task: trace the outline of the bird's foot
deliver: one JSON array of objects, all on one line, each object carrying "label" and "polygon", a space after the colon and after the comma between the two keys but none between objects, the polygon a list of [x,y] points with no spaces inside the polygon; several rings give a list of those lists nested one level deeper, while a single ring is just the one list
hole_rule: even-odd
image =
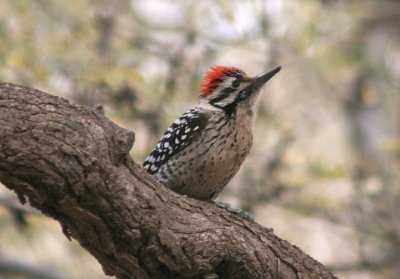
[{"label": "bird's foot", "polygon": [[212,200],[210,202],[218,207],[226,210],[233,213],[238,215],[245,219],[250,221],[254,221],[254,216],[250,213],[244,210],[238,208],[234,208],[232,207],[227,203]]}]

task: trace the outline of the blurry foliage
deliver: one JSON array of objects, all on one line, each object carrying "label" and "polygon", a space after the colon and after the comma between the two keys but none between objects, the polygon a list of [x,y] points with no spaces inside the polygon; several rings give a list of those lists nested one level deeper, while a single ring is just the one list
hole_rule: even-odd
[{"label": "blurry foliage", "polygon": [[[177,116],[197,103],[198,84],[204,71],[211,64],[237,65],[251,75],[257,75],[279,64],[284,70],[267,85],[259,105],[253,150],[245,164],[226,190],[221,198],[255,213],[258,221],[275,229],[277,234],[295,243],[330,267],[342,278],[395,278],[400,271],[400,54],[400,1],[377,1],[369,0],[355,1],[333,0],[293,1],[289,0],[225,1],[162,1],[158,0],[138,1],[118,0],[52,1],[0,0],[0,79],[32,86],[89,106],[104,104],[106,115],[119,124],[136,131],[136,142],[131,155],[141,162],[157,141],[159,135]],[[47,265],[76,278],[87,278],[95,263],[74,244],[67,244],[58,227],[51,221],[14,207],[13,199],[3,190],[2,197],[4,210],[0,210],[0,254],[26,258],[28,262]],[[25,230],[17,231],[12,220],[28,224]],[[51,246],[57,235],[65,245]],[[49,249],[37,255],[40,244]],[[99,279],[102,273],[99,267],[94,276]]]}]

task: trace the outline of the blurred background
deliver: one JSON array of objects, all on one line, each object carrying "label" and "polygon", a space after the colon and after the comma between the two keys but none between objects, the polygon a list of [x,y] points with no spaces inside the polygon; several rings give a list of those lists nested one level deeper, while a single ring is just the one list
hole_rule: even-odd
[{"label": "blurred background", "polygon": [[[324,264],[341,278],[399,278],[400,266],[400,1],[374,0],[347,1],[343,0],[243,0],[239,1],[115,0],[52,1],[0,0],[0,80],[28,85],[88,106],[103,104],[107,116],[120,125],[136,132],[136,142],[131,152],[134,159],[141,163],[158,140],[160,134],[183,112],[197,104],[198,84],[207,68],[213,64],[237,66],[250,75],[257,75],[280,65],[284,69],[266,85],[258,109],[254,146],[244,165],[219,198],[253,213],[257,222],[274,229],[276,234],[294,244]],[[25,206],[20,206],[14,194],[0,185],[0,278],[106,278],[96,260],[79,246],[76,241],[69,242],[56,222]]]}]

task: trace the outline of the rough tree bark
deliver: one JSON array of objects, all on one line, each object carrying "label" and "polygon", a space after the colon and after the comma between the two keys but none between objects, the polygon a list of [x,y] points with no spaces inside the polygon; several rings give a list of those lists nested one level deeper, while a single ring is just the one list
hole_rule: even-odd
[{"label": "rough tree bark", "polygon": [[61,223],[64,233],[74,238],[100,262],[106,274],[122,278],[335,278],[325,267],[288,242],[275,236],[272,231],[204,202],[179,195],[159,184],[128,155],[134,141],[134,134],[116,125],[96,110],[84,106],[72,105],[68,101],[31,88],[9,83],[0,82],[0,181],[18,194],[21,201],[29,200],[30,204]]}]

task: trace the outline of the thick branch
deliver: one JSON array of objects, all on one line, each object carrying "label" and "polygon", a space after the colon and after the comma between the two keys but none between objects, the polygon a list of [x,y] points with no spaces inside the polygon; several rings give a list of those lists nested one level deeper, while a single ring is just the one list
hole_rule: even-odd
[{"label": "thick branch", "polygon": [[73,105],[67,101],[30,88],[8,83],[0,83],[0,181],[9,188],[14,190],[21,198],[26,197],[32,205],[61,223],[66,234],[72,236],[100,262],[106,274],[124,278],[230,278],[333,278],[332,274],[322,265],[287,242],[278,238],[269,230],[209,204],[176,194],[158,183],[128,156],[134,140],[133,133],[117,126],[100,113],[83,106]]}]

